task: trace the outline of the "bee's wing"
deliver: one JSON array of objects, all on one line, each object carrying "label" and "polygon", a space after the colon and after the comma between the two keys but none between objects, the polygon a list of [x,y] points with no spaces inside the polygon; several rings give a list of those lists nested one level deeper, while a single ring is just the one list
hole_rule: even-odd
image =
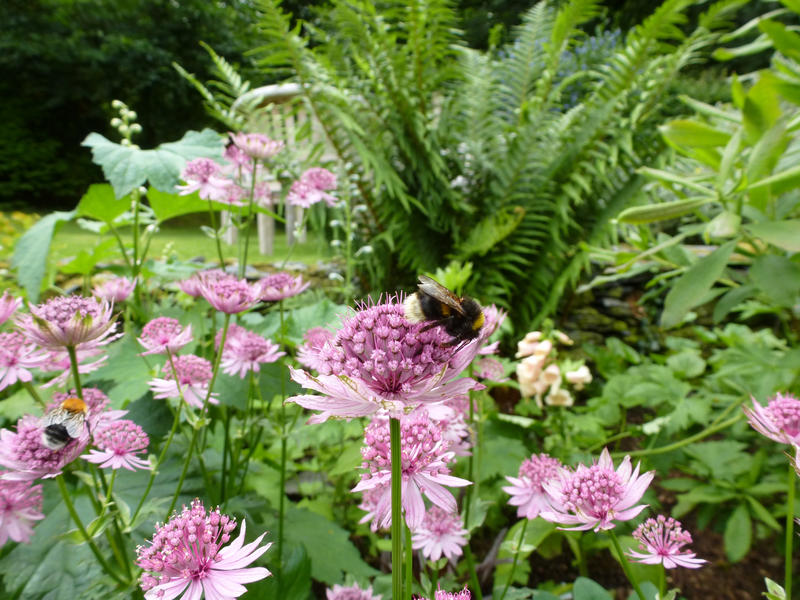
[{"label": "bee's wing", "polygon": [[420,274],[419,279],[418,289],[422,292],[445,304],[464,316],[465,313],[461,301],[454,293],[431,278]]},{"label": "bee's wing", "polygon": [[84,425],[86,416],[84,412],[75,412],[69,414],[68,418],[64,421],[62,423],[66,429],[71,438],[79,438],[83,433]]},{"label": "bee's wing", "polygon": [[53,424],[57,423],[61,423],[65,420],[69,418],[70,413],[61,407],[57,407],[46,414],[41,418],[40,423],[41,427],[46,427]]}]

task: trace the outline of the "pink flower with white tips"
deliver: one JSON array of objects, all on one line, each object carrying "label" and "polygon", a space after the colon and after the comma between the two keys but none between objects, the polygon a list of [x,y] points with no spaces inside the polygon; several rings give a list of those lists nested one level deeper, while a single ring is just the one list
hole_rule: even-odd
[{"label": "pink flower with white tips", "polygon": [[283,141],[270,139],[267,135],[258,133],[249,133],[239,132],[237,133],[229,133],[230,139],[239,149],[252,158],[263,160],[271,159],[281,151],[285,145]]},{"label": "pink flower with white tips", "polygon": [[633,470],[630,457],[626,456],[616,471],[608,450],[604,449],[598,461],[587,467],[581,464],[573,471],[561,467],[556,477],[543,483],[543,487],[548,496],[551,507],[539,513],[546,520],[564,525],[578,525],[574,527],[561,529],[582,530],[607,530],[615,527],[615,521],[624,521],[636,517],[647,505],[634,505],[639,501],[654,477],[654,470],[639,476],[639,463]]},{"label": "pink flower with white tips", "polygon": [[466,545],[468,532],[463,525],[463,519],[457,514],[449,513],[436,506],[432,506],[426,513],[421,525],[412,532],[412,548],[420,551],[427,560],[437,561],[443,556],[452,561],[463,553],[462,547]]},{"label": "pink flower with white tips", "polygon": [[778,443],[800,445],[800,401],[792,395],[779,393],[771,399],[765,408],[752,397],[753,408],[742,407],[751,426],[761,434]]},{"label": "pink flower with white tips", "polygon": [[175,187],[180,195],[186,195],[198,191],[200,199],[219,200],[225,196],[227,188],[230,184],[230,180],[225,177],[219,164],[208,158],[197,158],[187,162],[180,176],[187,184]]},{"label": "pink flower with white tips", "polygon": [[[260,364],[275,362],[287,353],[281,351],[278,345],[267,339],[238,325],[231,324],[226,335],[225,346],[221,360],[221,366],[224,373],[244,378],[249,372],[258,373],[260,369]],[[218,350],[222,331],[221,329],[216,336],[215,346]]]},{"label": "pink flower with white tips", "polygon": [[299,294],[306,290],[310,286],[310,282],[305,282],[300,275],[295,277],[286,272],[279,272],[266,276],[260,280],[261,290],[261,299],[264,301],[279,301]]},{"label": "pink flower with white tips", "polygon": [[5,480],[0,477],[0,548],[10,539],[16,542],[28,543],[33,533],[33,522],[45,518],[41,511],[42,507],[42,485],[34,485],[29,481],[13,481]]},{"label": "pink flower with white tips", "polygon": [[691,535],[688,531],[683,530],[679,521],[660,515],[656,518],[649,518],[634,531],[633,536],[639,543],[639,547],[647,552],[643,553],[628,549],[627,554],[638,562],[648,564],[661,564],[668,569],[680,566],[687,568],[699,568],[708,561],[696,557],[695,553],[682,549],[685,545],[693,543]]},{"label": "pink flower with white tips", "polygon": [[[449,592],[445,591],[440,588],[436,591],[434,596],[434,600],[471,600],[471,594],[466,585],[461,591],[455,592]],[[419,600],[428,600],[425,598],[419,598]]]},{"label": "pink flower with white tips", "polygon": [[[151,380],[148,384],[153,393],[155,399],[180,398],[182,394],[187,404],[196,408],[203,408],[212,376],[212,365],[207,359],[194,355],[184,355],[171,358],[174,365],[174,371],[171,363],[167,362],[162,369],[163,377]],[[209,401],[210,405],[220,403],[212,392]]]},{"label": "pink flower with white tips", "polygon": [[47,355],[40,350],[36,344],[29,341],[18,331],[7,333],[0,333],[0,390],[14,384],[18,381],[28,382],[32,381],[33,375],[29,369],[41,367],[47,360]]},{"label": "pink flower with white tips", "polygon": [[381,600],[382,595],[373,595],[372,587],[370,586],[365,589],[361,589],[357,582],[351,586],[342,586],[337,584],[331,589],[326,589],[326,600]]},{"label": "pink flower with white tips", "polygon": [[5,291],[0,299],[0,324],[5,323],[22,304],[22,299],[11,296],[9,292]]},{"label": "pink flower with white tips", "polygon": [[243,279],[238,279],[231,275],[216,279],[202,278],[199,287],[200,294],[217,310],[227,314],[235,314],[249,309],[259,302],[263,286],[259,284],[252,285]]},{"label": "pink flower with white tips", "polygon": [[[402,474],[401,493],[406,523],[412,531],[420,526],[425,516],[423,494],[434,504],[451,513],[457,512],[456,499],[444,486],[457,487],[472,485],[469,481],[450,475],[448,464],[454,457],[453,452],[448,451],[447,445],[442,438],[441,428],[429,419],[425,411],[417,411],[401,418],[401,470]],[[389,420],[384,418],[375,418],[365,429],[365,445],[362,449],[363,467],[368,470],[352,491],[363,491],[378,487],[382,489],[386,495],[390,495],[391,465]],[[391,511],[387,510],[385,514],[375,514],[379,527],[386,527],[391,521]],[[391,502],[381,499],[377,505],[390,509]]]},{"label": "pink flower with white tips", "polygon": [[304,343],[298,348],[296,359],[301,365],[317,371],[324,362],[319,360],[320,351],[325,344],[332,341],[334,337],[333,333],[328,329],[321,327],[315,327],[308,330],[304,335]]},{"label": "pink flower with white tips", "polygon": [[190,296],[197,298],[201,296],[201,284],[205,281],[214,281],[231,276],[221,269],[212,269],[210,270],[196,272],[187,279],[183,280],[178,283],[179,288],[185,293]]},{"label": "pink flower with white tips", "polygon": [[538,455],[534,454],[529,458],[524,460],[520,467],[518,477],[505,476],[512,485],[501,489],[512,496],[508,504],[518,507],[517,516],[521,518],[534,519],[543,511],[551,507],[542,484],[557,476],[562,466],[559,460],[543,453]]},{"label": "pink flower with white tips", "polygon": [[143,327],[141,336],[137,340],[147,350],[140,355],[159,354],[173,354],[192,341],[191,324],[184,329],[177,319],[166,317],[159,317],[150,321]]},{"label": "pink flower with white tips", "polygon": [[127,299],[133,291],[137,282],[136,278],[130,280],[125,277],[119,277],[107,280],[94,286],[93,291],[95,296],[110,302],[121,302]]},{"label": "pink flower with white tips", "polygon": [[93,433],[93,442],[96,448],[90,449],[89,454],[81,457],[90,462],[97,464],[102,468],[108,468],[115,469],[124,468],[128,470],[149,469],[149,463],[135,456],[145,451],[149,443],[149,438],[142,428],[126,418],[109,423]]},{"label": "pink flower with white tips", "polygon": [[323,168],[315,167],[307,170],[299,177],[301,178],[293,183],[287,196],[287,202],[288,204],[307,208],[316,203],[324,200],[328,206],[334,207],[337,199],[326,191],[335,189],[337,182],[336,176],[328,170]]},{"label": "pink flower with white tips", "polygon": [[112,317],[113,306],[105,301],[79,296],[63,296],[50,299],[41,305],[29,305],[31,314],[18,316],[17,322],[24,335],[44,349],[59,350],[69,347],[94,347],[107,344],[118,336],[108,337],[115,332],[116,324]]},{"label": "pink flower with white tips", "polygon": [[257,559],[269,549],[271,542],[259,548],[265,533],[248,544],[244,545],[246,526],[243,520],[239,536],[226,546],[236,525],[235,519],[220,513],[219,509],[207,512],[199,499],[195,499],[189,508],[183,507],[182,511],[173,515],[166,524],[156,525],[156,533],[146,546],[138,546],[136,564],[144,570],[140,584],[147,600],[172,600],[179,596],[184,600],[199,600],[203,595],[209,600],[231,600],[239,597],[247,591],[243,584],[255,582],[272,574],[264,567],[246,567]]}]

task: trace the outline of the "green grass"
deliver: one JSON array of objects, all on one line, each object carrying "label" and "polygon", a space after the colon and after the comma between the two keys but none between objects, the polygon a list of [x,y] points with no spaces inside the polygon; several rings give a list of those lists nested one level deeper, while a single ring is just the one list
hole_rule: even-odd
[{"label": "green grass", "polygon": [[[147,256],[154,259],[164,259],[175,256],[181,261],[203,256],[207,262],[217,262],[217,251],[214,239],[206,236],[198,226],[185,225],[178,227],[162,226],[159,232],[152,239]],[[89,251],[102,241],[114,238],[109,234],[101,236],[80,228],[77,224],[71,222],[65,224],[54,237],[51,247],[51,259],[60,262],[67,261],[81,249]],[[333,256],[330,248],[323,238],[309,231],[306,243],[297,244],[289,258],[289,262],[302,262],[312,266],[321,260],[330,260]],[[287,255],[288,248],[284,231],[276,231],[273,255],[263,255],[258,250],[257,234],[254,227],[248,245],[248,264],[281,263]],[[222,242],[222,246],[224,258],[229,262],[236,260],[238,248]],[[124,242],[130,244],[130,228],[121,232]],[[118,245],[114,243],[114,248],[118,250]]]}]

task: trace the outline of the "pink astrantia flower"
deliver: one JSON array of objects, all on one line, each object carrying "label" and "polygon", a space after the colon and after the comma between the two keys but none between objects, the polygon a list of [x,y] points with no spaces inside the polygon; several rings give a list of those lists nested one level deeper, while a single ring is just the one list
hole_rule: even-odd
[{"label": "pink astrantia flower", "polygon": [[[457,592],[446,592],[440,588],[436,591],[434,596],[434,600],[471,600],[471,594],[466,585],[461,591]],[[425,598],[419,598],[419,600],[428,600]]]},{"label": "pink astrantia flower", "polygon": [[639,476],[640,463],[632,470],[630,457],[626,456],[616,471],[608,450],[604,449],[599,459],[589,467],[581,464],[573,471],[561,467],[556,477],[543,482],[542,486],[547,494],[551,507],[540,512],[540,516],[546,520],[566,525],[578,525],[574,527],[561,529],[583,530],[594,529],[595,531],[611,529],[615,527],[614,521],[623,521],[631,519],[638,515],[647,505],[634,505],[639,501],[654,477],[654,470]]},{"label": "pink astrantia flower", "polygon": [[457,557],[462,555],[462,547],[467,544],[466,536],[468,532],[464,527],[462,518],[458,514],[446,512],[437,506],[432,506],[426,513],[421,525],[412,532],[412,548],[420,551],[427,560],[437,561],[443,556],[452,561]]},{"label": "pink astrantia flower", "polygon": [[[420,526],[425,516],[423,494],[434,504],[451,513],[457,512],[456,499],[444,486],[460,487],[472,484],[467,480],[451,476],[448,464],[455,456],[448,450],[446,442],[442,439],[441,428],[429,419],[425,411],[417,411],[401,418],[401,441],[402,503],[407,524],[412,531]],[[365,445],[362,449],[363,467],[369,472],[362,474],[362,479],[352,491],[363,491],[379,486],[386,495],[390,494],[391,466],[389,420],[381,417],[372,420],[365,430]],[[385,515],[375,514],[380,526],[385,528],[392,518],[390,509]],[[390,506],[391,501],[380,501],[381,506]]]},{"label": "pink astrantia flower", "polygon": [[173,354],[192,341],[191,324],[184,329],[177,319],[166,317],[159,317],[150,321],[143,327],[141,336],[137,340],[147,350],[140,355],[159,354]]},{"label": "pink astrantia flower", "polygon": [[443,402],[429,405],[424,408],[428,413],[429,418],[436,422],[442,429],[442,436],[451,451],[457,456],[469,456],[472,445],[472,439],[471,430],[467,422],[467,416],[469,401],[468,397],[461,396],[448,399]]},{"label": "pink astrantia flower", "polygon": [[201,284],[205,281],[214,281],[229,277],[231,275],[220,269],[205,270],[207,271],[196,272],[187,279],[179,282],[178,285],[181,290],[188,295],[197,298],[201,296]]},{"label": "pink astrantia flower", "polygon": [[176,187],[180,195],[186,195],[198,191],[200,199],[219,200],[225,196],[227,188],[230,184],[230,180],[225,177],[219,164],[208,158],[197,158],[187,162],[180,176],[187,184]]},{"label": "pink astrantia flower", "polygon": [[29,305],[31,314],[18,317],[17,322],[25,336],[43,348],[57,350],[67,347],[79,347],[84,344],[89,344],[93,347],[106,344],[116,337],[109,338],[116,328],[116,324],[112,317],[113,306],[105,301],[79,296],[62,296],[53,298],[40,305]]},{"label": "pink astrantia flower", "polygon": [[33,521],[42,520],[45,515],[41,513],[42,505],[42,485],[34,485],[29,481],[11,481],[0,478],[0,548],[10,539],[16,542],[28,543],[33,533]]},{"label": "pink astrantia flower", "polygon": [[[194,355],[183,355],[171,358],[174,365],[174,371],[171,363],[167,362],[162,369],[163,377],[151,380],[148,384],[153,393],[155,399],[180,398],[182,393],[185,401],[191,406],[198,408],[203,408],[212,376],[212,365],[207,359]],[[208,400],[210,404],[219,404],[216,396],[213,392]]]},{"label": "pink astrantia flower", "polygon": [[789,394],[779,394],[769,400],[768,406],[764,407],[753,398],[753,409],[742,406],[751,426],[763,435],[779,443],[800,445],[800,400]]},{"label": "pink astrantia flower", "polygon": [[559,460],[542,453],[538,455],[532,454],[530,458],[524,460],[519,470],[518,477],[505,476],[512,485],[501,488],[512,497],[508,504],[518,507],[517,516],[521,518],[534,519],[544,510],[548,509],[550,505],[543,487],[544,483],[557,476],[562,466]]},{"label": "pink astrantia flower", "polygon": [[200,294],[217,310],[227,314],[235,314],[249,309],[259,302],[262,290],[261,283],[251,284],[244,279],[239,279],[231,275],[214,279],[206,277],[201,279],[199,287]]},{"label": "pink astrantia flower", "polygon": [[381,600],[382,595],[373,595],[371,586],[365,589],[361,589],[357,583],[351,586],[343,586],[336,584],[333,587],[326,590],[326,600]]},{"label": "pink astrantia flower", "polygon": [[268,550],[272,543],[258,547],[265,534],[262,534],[249,544],[244,545],[246,526],[243,520],[239,536],[228,545],[231,533],[236,527],[236,519],[220,513],[219,509],[207,512],[199,499],[195,499],[189,508],[184,507],[180,513],[175,513],[166,524],[156,525],[156,533],[146,546],[137,547],[137,565],[144,570],[140,584],[147,600],[171,600],[180,596],[185,600],[199,600],[203,595],[209,600],[227,600],[237,598],[247,591],[243,584],[255,582],[272,574],[264,567],[245,567],[253,562]]},{"label": "pink astrantia flower", "polygon": [[300,294],[310,286],[310,282],[304,282],[301,275],[295,277],[286,272],[279,272],[266,276],[260,280],[261,290],[261,299],[264,301],[279,301]]},{"label": "pink astrantia flower", "polygon": [[5,323],[19,307],[22,303],[22,298],[15,298],[6,290],[0,298],[0,324]]},{"label": "pink astrantia flower", "polygon": [[299,206],[307,208],[316,203],[324,200],[330,207],[334,207],[337,199],[326,191],[335,189],[337,182],[336,176],[328,170],[323,168],[315,167],[307,170],[299,177],[301,178],[293,183],[287,196],[287,203],[291,205]]},{"label": "pink astrantia flower", "polygon": [[90,449],[89,454],[81,457],[88,461],[97,464],[102,468],[118,469],[123,468],[133,471],[137,468],[142,469],[149,469],[149,463],[135,455],[143,453],[149,444],[149,438],[142,428],[126,418],[109,423],[93,433],[93,441],[96,448]]},{"label": "pink astrantia flower", "polygon": [[319,371],[320,366],[325,363],[319,358],[322,347],[334,339],[333,333],[328,329],[321,327],[314,327],[305,332],[304,337],[304,343],[298,348],[296,359],[302,365],[308,368]]},{"label": "pink astrantia flower", "polygon": [[[241,170],[243,171],[252,170],[253,160],[243,150],[233,143],[229,143],[224,150],[223,157],[233,166],[235,170]],[[224,166],[222,170],[226,170]]]},{"label": "pink astrantia flower", "polygon": [[93,290],[94,295],[109,302],[121,302],[127,299],[133,291],[137,282],[136,278],[130,280],[125,277],[116,277],[118,278],[109,279],[94,286]]},{"label": "pink astrantia flower", "polygon": [[36,344],[28,341],[22,333],[21,332],[0,333],[0,390],[14,384],[18,381],[28,382],[32,381],[32,374],[29,369],[41,367],[47,360],[47,355],[40,350]]},{"label": "pink astrantia flower", "polygon": [[284,141],[274,140],[263,134],[257,133],[248,133],[240,132],[238,133],[229,133],[230,138],[233,143],[248,156],[261,160],[266,160],[272,158],[280,152],[284,147]]},{"label": "pink astrantia flower", "polygon": [[[231,324],[228,329],[221,361],[223,372],[230,375],[238,375],[243,378],[250,372],[258,373],[260,369],[260,364],[275,362],[287,353],[281,351],[278,345],[267,339],[238,325]],[[215,347],[219,349],[222,330],[219,330],[215,340]]]},{"label": "pink astrantia flower", "polygon": [[476,361],[474,365],[474,373],[476,377],[483,379],[487,379],[491,381],[500,382],[506,381],[505,372],[503,365],[500,361],[492,357],[485,357]]},{"label": "pink astrantia flower", "polygon": [[362,495],[362,500],[358,507],[366,513],[359,521],[360,524],[370,523],[370,529],[375,532],[382,528],[388,528],[391,524],[391,492],[386,490],[390,487],[390,481],[365,490]]},{"label": "pink astrantia flower", "polygon": [[642,553],[628,549],[627,554],[638,562],[648,564],[663,564],[664,568],[674,568],[679,566],[692,569],[701,567],[707,560],[696,558],[695,553],[682,549],[686,545],[692,543],[692,537],[688,531],[683,530],[679,521],[659,515],[656,519],[649,518],[634,531],[633,536],[639,543],[639,548],[646,551]]},{"label": "pink astrantia flower", "polygon": [[423,324],[407,322],[401,302],[387,302],[382,304],[364,306],[352,316],[344,319],[332,342],[323,345],[319,354],[319,375],[314,377],[304,371],[290,368],[292,378],[301,385],[325,395],[301,395],[288,399],[308,409],[322,411],[308,422],[321,422],[330,417],[357,417],[370,415],[383,410],[398,414],[405,409],[458,397],[480,386],[474,379],[459,376],[474,357],[485,339],[482,335],[468,343],[452,346],[451,337],[439,327],[425,329]]}]

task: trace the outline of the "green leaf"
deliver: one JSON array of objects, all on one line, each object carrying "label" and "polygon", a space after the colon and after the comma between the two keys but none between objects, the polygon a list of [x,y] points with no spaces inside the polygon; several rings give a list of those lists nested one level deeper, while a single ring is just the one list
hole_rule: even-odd
[{"label": "green leaf", "polygon": [[782,586],[781,586],[765,576],[765,583],[767,590],[767,592],[763,594],[768,600],[786,600],[786,593]]},{"label": "green leaf", "polygon": [[618,217],[619,222],[633,224],[645,224],[678,217],[691,212],[706,204],[717,199],[713,197],[697,197],[689,199],[652,204],[644,206],[631,207],[621,212]]},{"label": "green leaf", "polygon": [[145,150],[112,142],[100,134],[90,133],[81,144],[91,148],[94,162],[102,167],[104,175],[111,184],[117,198],[121,198],[148,180],[153,187],[165,192],[172,192],[179,181],[180,173],[188,160],[200,157],[221,159],[223,146],[222,138],[216,132],[206,129],[200,132],[188,131],[180,141],[162,144],[153,150]]},{"label": "green leaf", "polygon": [[126,198],[117,199],[114,194],[114,191],[111,185],[104,183],[102,184],[92,184],[80,200],[78,205],[75,210],[77,216],[87,217],[102,221],[109,224],[113,222],[113,220],[121,215],[130,208],[130,201]]},{"label": "green leaf", "polygon": [[714,307],[713,315],[712,316],[714,323],[718,323],[722,321],[727,314],[745,300],[751,297],[755,291],[755,287],[751,285],[744,285],[739,287],[731,289],[718,299]]},{"label": "green leaf", "polygon": [[[767,221],[749,224],[743,227],[748,233],[769,243],[782,249],[794,252],[800,252],[800,220],[784,220],[780,221]],[[800,171],[798,171],[798,183],[800,183]]]},{"label": "green leaf", "polygon": [[35,303],[38,299],[44,277],[46,272],[48,255],[53,236],[61,224],[72,219],[75,215],[75,211],[67,212],[53,212],[43,217],[32,226],[16,243],[10,266],[17,271],[17,278],[19,285],[25,289],[28,300]]},{"label": "green leaf", "polygon": [[[294,600],[308,600],[311,593],[311,562],[303,545],[294,545],[284,553],[281,569],[280,591],[278,578],[274,575],[247,585],[247,597],[267,599]],[[274,546],[272,551],[267,553],[266,556],[275,559]]]},{"label": "green leaf", "polygon": [[734,511],[729,518],[726,524],[723,537],[725,551],[728,558],[731,562],[737,562],[742,559],[746,555],[750,548],[752,539],[752,527],[751,518],[746,504],[740,504]]},{"label": "green leaf", "polygon": [[171,218],[182,215],[194,213],[205,212],[209,210],[209,202],[201,199],[197,192],[185,195],[179,195],[176,193],[150,188],[147,192],[147,198],[149,203],[159,222],[163,222]]},{"label": "green leaf", "polygon": [[755,144],[777,121],[781,114],[779,99],[776,87],[772,84],[773,78],[764,73],[759,79],[747,92],[742,109],[743,121],[748,140],[751,144]]},{"label": "green leaf", "polygon": [[611,600],[612,596],[601,585],[590,579],[585,577],[578,577],[573,586],[573,600]]},{"label": "green leaf", "polygon": [[99,243],[87,250],[83,248],[79,249],[77,255],[70,261],[60,267],[61,272],[67,274],[73,274],[90,275],[98,264],[118,255],[118,247],[115,239],[108,238],[104,240],[100,239]]},{"label": "green leaf", "polygon": [[505,208],[490,214],[478,222],[470,231],[466,239],[454,250],[454,258],[462,260],[474,255],[483,256],[501,241],[510,235],[521,222],[525,214],[525,210],[518,205],[511,208]]},{"label": "green leaf", "polygon": [[776,532],[782,531],[781,525],[764,506],[758,500],[748,494],[745,497],[752,511],[754,516]]},{"label": "green leaf", "polygon": [[784,256],[772,255],[762,255],[755,259],[749,271],[749,276],[754,285],[760,289],[772,302],[781,306],[790,307],[795,304],[800,293],[800,266]]},{"label": "green leaf", "polygon": [[771,194],[779,195],[796,188],[800,186],[800,165],[792,167],[780,172],[752,183],[747,188],[748,191],[758,191],[766,187],[770,187]]},{"label": "green leaf", "polygon": [[800,35],[786,28],[786,26],[779,22],[771,20],[764,20],[759,23],[759,29],[769,37],[773,44],[776,50],[797,62],[800,62]]},{"label": "green leaf", "polygon": [[699,121],[687,119],[677,119],[669,122],[665,125],[659,127],[662,136],[671,144],[679,149],[684,146],[696,148],[701,147],[718,147],[727,145],[732,134]]},{"label": "green leaf", "polygon": [[688,269],[673,285],[665,299],[665,305],[660,324],[667,329],[678,324],[689,310],[698,305],[704,298],[713,285],[721,275],[738,240],[733,240],[721,246],[713,252],[699,260]]},{"label": "green leaf", "polygon": [[706,364],[697,351],[687,350],[671,356],[667,359],[666,364],[673,372],[684,378],[692,378],[701,375],[705,370]]},{"label": "green leaf", "polygon": [[363,561],[358,550],[349,540],[349,533],[337,524],[317,514],[304,509],[291,508],[287,511],[285,528],[287,540],[304,546],[311,561],[311,573],[313,578],[331,585],[341,581],[345,573],[358,577],[371,577],[377,574],[376,570]]},{"label": "green leaf", "polygon": [[112,401],[115,408],[120,408],[124,403],[138,399],[149,391],[148,382],[152,377],[151,371],[144,357],[138,356],[142,350],[133,335],[125,335],[122,339],[108,346],[109,361],[98,370],[91,373],[87,379],[87,383],[103,381],[111,381],[113,385],[106,393]]}]

